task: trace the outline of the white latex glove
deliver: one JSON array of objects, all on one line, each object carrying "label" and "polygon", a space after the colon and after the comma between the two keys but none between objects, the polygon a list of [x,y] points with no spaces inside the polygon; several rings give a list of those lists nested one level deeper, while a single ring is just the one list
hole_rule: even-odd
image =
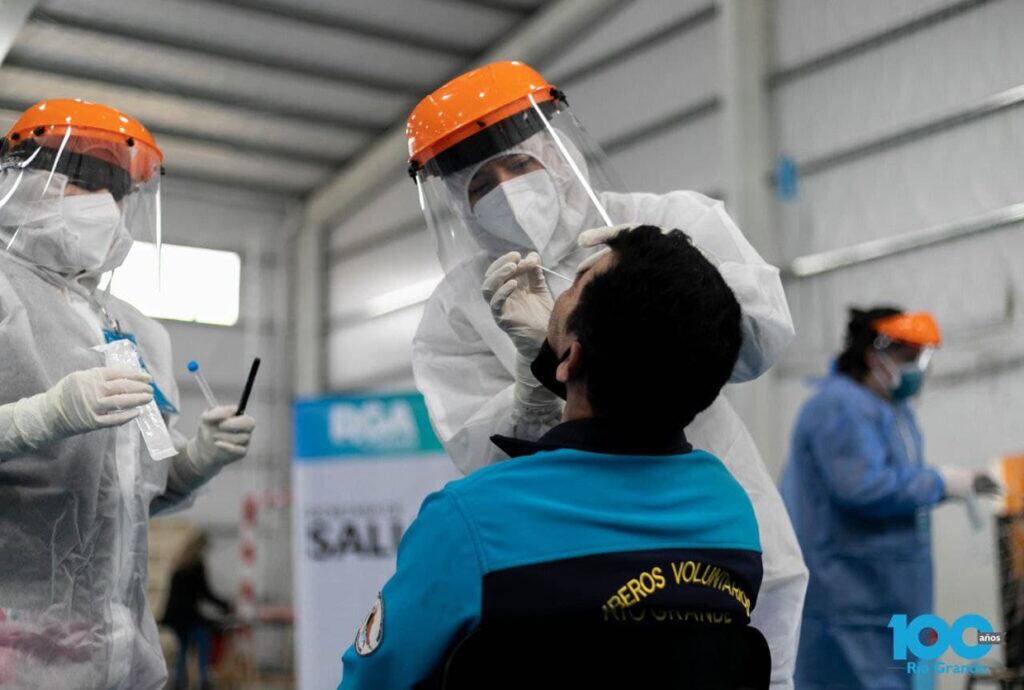
[{"label": "white latex glove", "polygon": [[202,414],[196,436],[190,440],[186,448],[186,452],[198,473],[207,478],[211,477],[224,466],[239,460],[247,454],[252,434],[256,425],[255,419],[246,415],[236,416],[234,406],[221,405],[210,409]]},{"label": "white latex glove", "polygon": [[488,301],[495,322],[509,336],[519,353],[531,362],[537,355],[546,336],[548,324],[553,306],[553,299],[539,265],[539,256],[534,251],[522,259],[518,252],[511,252],[494,261],[485,273],[482,289],[484,299]]},{"label": "white latex glove", "polygon": [[[612,226],[607,226],[589,229],[580,233],[577,241],[580,248],[589,248],[602,245],[622,232],[627,232],[641,226],[637,222]],[[608,247],[603,247],[601,250],[584,259],[576,268],[578,274],[594,265],[606,254],[612,250]]]},{"label": "white latex glove", "polygon": [[41,448],[68,437],[104,428],[119,426],[137,417],[141,412],[140,408],[153,400],[151,377],[143,371],[127,369],[102,367],[73,372],[62,379],[46,392],[0,407],[0,460]]},{"label": "white latex glove", "polygon": [[489,304],[495,322],[511,339],[517,351],[514,375],[516,380],[514,391],[516,408],[514,419],[518,420],[525,415],[528,419],[553,418],[560,415],[561,401],[537,381],[529,369],[547,335],[547,328],[553,306],[553,300],[539,265],[539,256],[534,252],[521,259],[520,252],[510,252],[493,262],[485,273],[482,292]]},{"label": "white latex glove", "polygon": [[975,472],[956,466],[941,466],[937,468],[943,480],[946,498],[967,499],[973,492],[973,487],[975,479]]},{"label": "white latex glove", "polygon": [[202,414],[196,434],[172,460],[168,474],[167,486],[169,491],[179,494],[189,494],[213,477],[225,466],[241,459],[247,454],[252,434],[256,425],[255,419],[247,415],[235,416],[235,406],[222,405],[209,409]]},{"label": "white latex glove", "polygon": [[628,232],[641,226],[641,223],[625,223],[623,224],[598,227],[585,230],[578,235],[578,245],[585,248],[597,246],[605,243],[622,232]]}]

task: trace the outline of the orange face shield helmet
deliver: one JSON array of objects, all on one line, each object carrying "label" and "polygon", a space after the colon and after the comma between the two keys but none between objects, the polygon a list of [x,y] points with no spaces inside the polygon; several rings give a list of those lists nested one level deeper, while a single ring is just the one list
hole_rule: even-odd
[{"label": "orange face shield helmet", "polygon": [[25,111],[0,141],[0,158],[7,166],[14,165],[63,174],[90,192],[102,183],[111,183],[110,193],[122,197],[161,173],[163,154],[146,128],[137,120],[109,106],[73,99],[53,99],[36,104]]},{"label": "orange face shield helmet", "polygon": [[912,312],[885,317],[874,322],[873,327],[879,336],[875,344],[876,348],[882,350],[892,347],[912,348],[918,352],[915,363],[923,371],[927,369],[935,349],[941,345],[942,339],[941,332],[937,322],[929,312]]},{"label": "orange face shield helmet", "polygon": [[[626,192],[597,144],[591,139],[569,108],[565,95],[528,65],[515,61],[490,63],[458,76],[419,101],[407,120],[408,170],[416,184],[421,209],[437,241],[439,257],[446,271],[482,254],[496,256],[508,251],[538,251],[545,265],[555,265],[576,248],[576,238],[583,229],[634,220],[611,218],[607,209],[608,192]],[[506,217],[517,212],[515,223],[505,220],[506,232],[497,232],[493,219],[496,209],[504,209]],[[519,213],[516,202],[531,206],[535,213]],[[524,197],[544,193],[544,204]]]},{"label": "orange face shield helmet", "polygon": [[109,106],[76,99],[52,99],[35,104],[24,112],[0,141],[0,221],[6,241],[0,245],[11,251],[27,253],[27,245],[39,234],[32,232],[44,219],[58,217],[64,196],[108,193],[117,204],[125,225],[133,239],[152,242],[159,246],[162,240],[159,193],[163,154],[150,133],[138,120]]}]

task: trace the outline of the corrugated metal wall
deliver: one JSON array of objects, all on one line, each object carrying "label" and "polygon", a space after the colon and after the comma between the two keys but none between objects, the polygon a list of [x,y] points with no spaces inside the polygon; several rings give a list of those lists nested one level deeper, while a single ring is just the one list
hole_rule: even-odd
[{"label": "corrugated metal wall", "polygon": [[[787,259],[950,223],[1024,201],[1024,161],[1019,154],[1024,140],[1024,113],[1006,90],[1024,85],[1024,46],[1018,38],[1024,23],[1024,4],[1010,0],[983,2],[920,1],[895,3],[879,0],[857,2],[778,0],[775,15],[775,76],[772,91],[777,149],[804,167],[798,199],[778,206],[777,231],[783,254]],[[779,426],[788,430],[808,391],[804,377],[821,374],[840,345],[847,305],[890,302],[935,312],[947,336],[919,405],[929,462],[981,468],[994,454],[1024,449],[1019,397],[1024,384],[1024,346],[1019,310],[1024,227],[1019,224],[786,283],[799,336],[778,368]],[[938,613],[951,617],[975,611],[998,622],[992,529],[971,533],[963,506],[947,504],[933,513]]]}]

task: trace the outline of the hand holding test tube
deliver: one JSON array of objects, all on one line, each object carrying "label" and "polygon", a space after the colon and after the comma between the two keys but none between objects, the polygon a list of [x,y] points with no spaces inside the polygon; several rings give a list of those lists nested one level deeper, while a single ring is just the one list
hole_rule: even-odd
[{"label": "hand holding test tube", "polygon": [[209,407],[200,415],[197,433],[188,443],[185,450],[185,456],[191,467],[191,475],[197,478],[196,487],[218,473],[222,467],[242,459],[247,453],[256,422],[252,417],[244,415],[245,406],[251,391],[259,361],[257,357],[250,371],[241,400],[238,406],[220,404],[215,396],[198,363],[194,360],[188,362],[187,368],[193,375]]}]

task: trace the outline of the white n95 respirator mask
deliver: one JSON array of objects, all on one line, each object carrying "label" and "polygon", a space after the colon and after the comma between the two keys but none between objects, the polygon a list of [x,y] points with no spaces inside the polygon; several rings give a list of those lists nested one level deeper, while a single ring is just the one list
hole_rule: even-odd
[{"label": "white n95 respirator mask", "polygon": [[558,223],[560,212],[559,198],[549,173],[545,170],[536,170],[503,182],[481,198],[474,207],[473,212],[478,223],[489,233],[515,247],[528,248],[542,251],[550,241]]},{"label": "white n95 respirator mask", "polygon": [[109,192],[66,196],[60,201],[60,212],[63,228],[52,228],[63,235],[56,244],[63,248],[62,256],[53,258],[64,265],[56,270],[67,269],[90,272],[105,271],[117,267],[123,262],[132,246],[132,237],[124,222],[122,211]]}]

